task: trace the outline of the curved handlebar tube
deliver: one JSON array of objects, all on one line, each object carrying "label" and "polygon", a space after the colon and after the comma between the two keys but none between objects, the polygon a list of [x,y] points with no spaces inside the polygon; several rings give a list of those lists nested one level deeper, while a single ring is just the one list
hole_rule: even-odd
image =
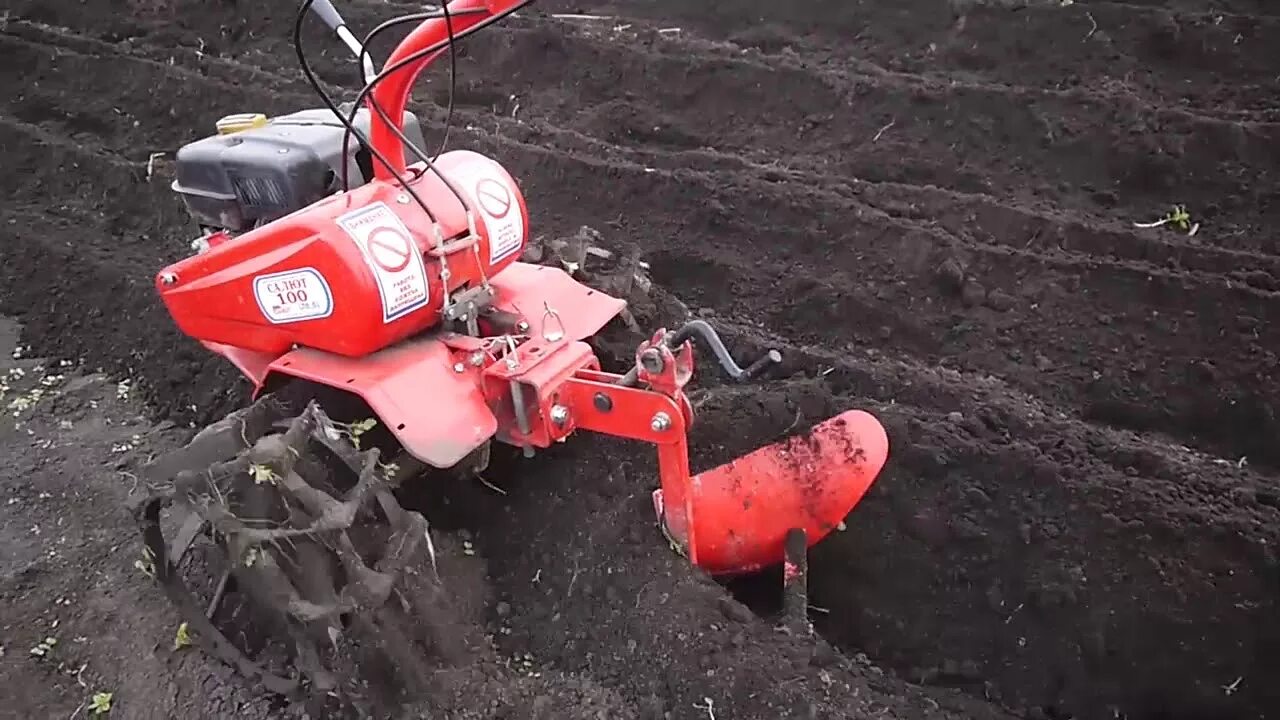
[{"label": "curved handlebar tube", "polygon": [[[370,104],[376,103],[384,112],[371,113],[370,144],[385,157],[390,168],[379,163],[375,165],[375,178],[389,180],[404,173],[406,167],[404,149],[395,130],[402,129],[403,117],[414,82],[425,67],[449,49],[446,43],[440,50],[426,55],[387,74],[373,89],[369,98]],[[447,21],[443,18],[426,20],[401,41],[384,64],[384,72],[417,53],[449,40],[451,24],[454,36],[525,4],[526,0],[455,0],[447,5],[450,13],[455,15]],[[388,124],[388,120],[396,124],[394,129]]]}]

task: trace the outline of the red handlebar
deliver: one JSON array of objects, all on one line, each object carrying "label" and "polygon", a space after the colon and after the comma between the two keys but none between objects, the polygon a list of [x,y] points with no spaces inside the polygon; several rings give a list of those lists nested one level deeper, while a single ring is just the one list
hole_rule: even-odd
[{"label": "red handlebar", "polygon": [[[448,40],[450,23],[455,37],[475,26],[485,22],[522,4],[522,0],[455,0],[446,6],[451,13],[458,13],[448,21],[442,18],[426,20],[402,40],[387,60],[384,69],[392,67],[417,53]],[[408,63],[385,76],[371,91],[369,101],[381,107],[398,130],[403,130],[403,117],[413,85],[421,71],[450,48],[446,45],[439,50]],[[376,179],[389,180],[405,171],[404,147],[396,133],[375,110],[371,115],[370,144],[388,160],[389,168],[380,163],[374,165]]]}]

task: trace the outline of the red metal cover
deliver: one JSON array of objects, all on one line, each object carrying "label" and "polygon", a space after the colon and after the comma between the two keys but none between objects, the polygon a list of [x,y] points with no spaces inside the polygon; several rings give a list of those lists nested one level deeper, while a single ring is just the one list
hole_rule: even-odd
[{"label": "red metal cover", "polygon": [[[165,268],[156,277],[157,288],[172,317],[184,333],[199,340],[277,356],[297,345],[355,357],[374,352],[437,324],[443,300],[440,260],[428,253],[436,246],[435,227],[421,208],[396,183],[377,181],[332,197]],[[474,209],[479,251],[468,248],[447,256],[451,290],[495,276],[517,259],[529,233],[525,200],[511,176],[495,162],[470,150],[443,154],[435,164]],[[436,217],[445,240],[469,235],[467,213],[450,188],[433,172],[422,172],[412,185]]]},{"label": "red metal cover", "polygon": [[[432,332],[358,359],[307,347],[289,352],[256,371],[263,356],[232,348],[214,348],[240,367],[261,386],[272,373],[291,376],[349,391],[364,399],[374,413],[411,455],[434,467],[450,468],[497,432],[497,420],[482,390],[485,366],[469,363],[470,354],[484,343],[481,339]],[[581,341],[594,335],[625,307],[625,302],[580,284],[561,270],[515,262],[493,281],[496,308],[518,313],[520,309],[539,310],[528,314],[531,333],[538,337],[561,331],[567,341]]]}]

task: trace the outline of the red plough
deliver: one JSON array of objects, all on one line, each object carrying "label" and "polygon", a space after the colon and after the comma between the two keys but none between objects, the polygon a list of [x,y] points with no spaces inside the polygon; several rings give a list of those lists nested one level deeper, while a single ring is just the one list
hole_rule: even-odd
[{"label": "red plough", "polygon": [[[626,302],[584,285],[559,269],[519,261],[530,236],[528,207],[515,179],[494,159],[464,149],[427,157],[415,117],[406,111],[411,86],[421,69],[455,42],[525,5],[515,0],[455,0],[444,14],[424,14],[378,73],[329,3],[308,3],[365,61],[366,88],[352,108],[329,107],[268,120],[260,116],[231,116],[220,123],[218,135],[193,143],[178,153],[175,187],[205,231],[195,254],[159,271],[155,284],[177,327],[232,363],[258,388],[256,405],[207,431],[162,468],[179,477],[176,489],[152,498],[143,514],[156,573],[168,583],[195,536],[211,536],[236,559],[257,548],[261,565],[277,568],[263,596],[289,598],[277,608],[298,641],[298,662],[313,682],[334,684],[332,664],[302,662],[317,650],[299,638],[323,625],[322,638],[345,632],[332,618],[378,606],[377,575],[395,581],[402,557],[346,546],[357,518],[372,507],[395,539],[417,527],[417,515],[400,508],[391,491],[420,480],[405,467],[477,470],[485,467],[493,441],[522,449],[528,455],[585,431],[646,442],[657,448],[660,487],[653,494],[659,525],[692,564],[718,576],[749,572],[784,562],[787,541],[810,547],[836,528],[867,491],[887,460],[885,429],[870,414],[852,409],[798,436],[691,476],[686,432],[695,417],[684,391],[694,372],[694,338],[711,347],[724,371],[743,381],[781,359],[773,352],[744,369],[735,363],[711,326],[699,320],[673,331],[659,330],[636,350],[634,366],[622,375],[606,372],[587,341],[624,310]],[[360,427],[336,423],[314,405],[290,420],[268,400],[284,381],[330,387],[361,398],[403,452],[393,467],[358,445]],[[317,591],[298,569],[299,541],[325,533],[338,536],[315,543],[339,558],[324,565],[328,586]],[[352,473],[349,482],[318,481],[304,470],[307,446],[324,445]],[[189,519],[175,541],[159,540],[158,507],[184,505]],[[209,632],[229,577],[224,575],[200,627]],[[253,564],[232,563],[231,581],[252,587]],[[248,530],[269,520],[292,540]],[[263,674],[265,670],[238,656],[242,671]],[[244,498],[263,491],[272,497],[255,503]]]}]

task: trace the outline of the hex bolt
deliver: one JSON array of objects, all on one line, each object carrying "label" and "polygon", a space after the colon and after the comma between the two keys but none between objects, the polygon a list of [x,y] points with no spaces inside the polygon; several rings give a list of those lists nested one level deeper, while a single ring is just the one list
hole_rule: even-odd
[{"label": "hex bolt", "polygon": [[164,272],[160,277],[161,283],[167,286],[170,286],[176,283],[178,279],[177,275],[171,272]]},{"label": "hex bolt", "polygon": [[566,407],[558,404],[551,407],[550,414],[551,421],[558,426],[562,426],[565,425],[569,418],[569,409]]},{"label": "hex bolt", "polygon": [[472,366],[479,367],[484,363],[485,356],[483,351],[475,351],[469,356],[469,361]]},{"label": "hex bolt", "polygon": [[457,373],[461,373],[465,372],[466,367],[463,363],[459,362],[453,366],[453,370]]},{"label": "hex bolt", "polygon": [[652,417],[651,424],[651,430],[658,432],[662,432],[668,430],[671,426],[671,418],[664,412],[659,412]]}]

